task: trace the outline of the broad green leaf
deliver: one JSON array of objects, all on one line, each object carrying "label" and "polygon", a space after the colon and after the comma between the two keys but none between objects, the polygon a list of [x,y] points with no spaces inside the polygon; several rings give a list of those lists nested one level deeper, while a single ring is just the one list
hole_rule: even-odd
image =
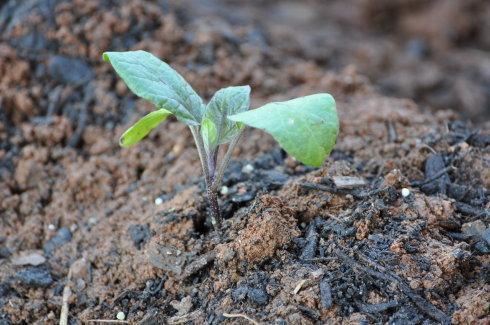
[{"label": "broad green leaf", "polygon": [[106,62],[110,62],[116,71],[133,93],[153,103],[158,108],[163,108],[171,112],[181,121],[189,125],[199,125],[202,119],[204,108],[202,100],[187,82],[173,69],[167,64],[150,53],[143,51],[130,51],[126,52],[105,52],[102,57]]},{"label": "broad green leaf", "polygon": [[248,110],[250,105],[250,86],[235,86],[221,89],[216,92],[208,104],[204,113],[204,117],[214,122],[217,134],[217,144],[221,144],[229,142],[243,128],[242,124],[230,120],[226,117]]},{"label": "broad green leaf", "polygon": [[339,130],[339,122],[334,100],[332,96],[325,93],[298,98],[283,102],[269,103],[257,109],[237,114],[229,117],[232,121],[241,122],[252,127],[262,129],[271,134],[288,153],[304,164],[314,166],[321,166],[324,160],[334,147]]},{"label": "broad green leaf", "polygon": [[164,109],[159,109],[148,114],[135,123],[135,124],[122,134],[119,141],[120,146],[127,148],[137,143],[145,137],[150,131],[156,127],[168,117],[172,113]]},{"label": "broad green leaf", "polygon": [[204,118],[201,124],[201,134],[203,138],[205,148],[207,153],[209,153],[215,149],[217,145],[218,135],[217,131],[216,126],[213,121],[208,118]]}]

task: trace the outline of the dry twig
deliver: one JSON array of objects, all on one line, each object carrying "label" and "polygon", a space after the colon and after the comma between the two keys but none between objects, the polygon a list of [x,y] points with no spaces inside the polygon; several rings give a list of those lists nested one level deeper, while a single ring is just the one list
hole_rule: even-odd
[{"label": "dry twig", "polygon": [[223,316],[227,318],[243,318],[249,321],[253,324],[255,325],[259,325],[259,323],[248,316],[244,314],[238,313],[239,314],[223,313]]}]

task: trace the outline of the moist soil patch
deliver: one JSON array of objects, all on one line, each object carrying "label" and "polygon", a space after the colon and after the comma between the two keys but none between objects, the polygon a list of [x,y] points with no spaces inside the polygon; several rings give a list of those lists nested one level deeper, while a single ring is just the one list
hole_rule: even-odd
[{"label": "moist soil patch", "polygon": [[[351,66],[334,72],[321,53],[300,53],[294,32],[291,43],[279,42],[286,36],[265,26],[260,30],[245,11],[220,20],[220,12],[235,12],[210,1],[210,8],[219,13],[211,20],[197,18],[201,5],[178,6],[164,1],[8,1],[0,4],[0,92],[0,324],[56,324],[64,312],[71,325],[97,320],[114,320],[121,311],[129,323],[143,324],[180,323],[275,323],[279,324],[352,323],[440,324],[488,323],[490,306],[489,262],[490,242],[489,214],[490,158],[489,122],[469,123],[452,111],[428,112],[411,100],[389,97]],[[224,186],[219,197],[225,220],[220,235],[213,231],[209,221],[199,161],[187,128],[172,118],[133,149],[120,149],[116,139],[130,124],[153,108],[133,96],[99,55],[106,50],[146,49],[170,63],[207,99],[218,89],[227,85],[252,84],[252,108],[270,100],[281,100],[317,92],[331,92],[335,97],[342,127],[337,146],[321,168],[307,168],[286,155],[269,136],[257,130],[247,130],[224,177]],[[460,40],[446,39],[442,47],[468,37],[485,45],[487,40],[477,32],[465,34],[466,25],[458,24]],[[372,27],[391,16],[375,8],[359,6],[356,10],[379,13],[371,23]],[[407,8],[400,4],[391,10],[404,18]],[[427,104],[431,93],[426,89],[416,98]],[[421,15],[424,2],[410,1]],[[437,57],[430,57],[430,64],[439,66]],[[354,53],[337,47],[339,53]],[[276,11],[287,16],[287,9]]]}]

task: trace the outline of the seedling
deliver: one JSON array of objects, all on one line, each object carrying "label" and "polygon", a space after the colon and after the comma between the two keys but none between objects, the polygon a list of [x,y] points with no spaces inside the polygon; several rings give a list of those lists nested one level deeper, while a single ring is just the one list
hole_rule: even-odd
[{"label": "seedling", "polygon": [[[269,103],[257,109],[249,110],[250,102],[250,86],[237,86],[224,88],[216,92],[207,105],[183,78],[167,64],[146,51],[131,51],[127,52],[107,52],[103,54],[104,60],[110,63],[132,92],[155,105],[157,109],[142,118],[121,135],[119,143],[123,147],[129,147],[140,141],[171,114],[175,115],[178,120],[188,125],[193,136],[202,165],[212,224],[216,230],[220,229],[221,217],[218,201],[218,192],[221,186],[224,173],[245,126],[259,128],[272,135],[285,151],[304,164],[319,167],[333,148],[339,131],[339,123],[333,97],[325,93],[315,94],[286,101]],[[227,149],[219,160],[220,148],[226,144]]]}]

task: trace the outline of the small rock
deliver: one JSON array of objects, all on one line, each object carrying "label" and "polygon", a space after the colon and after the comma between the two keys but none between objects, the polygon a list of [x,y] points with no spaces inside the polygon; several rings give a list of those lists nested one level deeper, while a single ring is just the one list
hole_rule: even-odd
[{"label": "small rock", "polygon": [[263,305],[267,304],[268,300],[268,295],[265,290],[258,288],[250,288],[248,291],[247,295],[250,301],[259,305]]},{"label": "small rock", "polygon": [[31,287],[46,287],[50,286],[53,282],[52,276],[47,268],[43,267],[31,267],[22,269],[16,273],[15,278],[19,281],[24,285]]},{"label": "small rock", "polygon": [[119,311],[116,316],[117,319],[122,321],[125,320],[125,313],[121,311]]},{"label": "small rock", "polygon": [[51,255],[54,251],[56,249],[71,241],[72,237],[71,231],[68,228],[64,227],[58,230],[57,234],[44,244],[43,249],[45,254],[47,255]]},{"label": "small rock", "polygon": [[12,258],[12,264],[19,266],[29,265],[36,266],[43,264],[46,260],[44,256],[42,256],[40,251],[24,251],[22,252],[21,252],[16,256]]},{"label": "small rock", "polygon": [[407,188],[402,188],[402,189],[401,193],[403,197],[408,197],[410,194],[410,190]]},{"label": "small rock", "polygon": [[221,189],[221,191],[220,191],[222,195],[227,195],[229,191],[229,188],[226,186],[222,186]]},{"label": "small rock", "polygon": [[161,205],[163,203],[163,199],[161,197],[157,197],[155,200],[155,205]]},{"label": "small rock", "polygon": [[483,221],[479,220],[469,222],[462,225],[461,229],[463,233],[469,236],[472,236],[483,237],[485,230],[486,232],[486,227]]}]

